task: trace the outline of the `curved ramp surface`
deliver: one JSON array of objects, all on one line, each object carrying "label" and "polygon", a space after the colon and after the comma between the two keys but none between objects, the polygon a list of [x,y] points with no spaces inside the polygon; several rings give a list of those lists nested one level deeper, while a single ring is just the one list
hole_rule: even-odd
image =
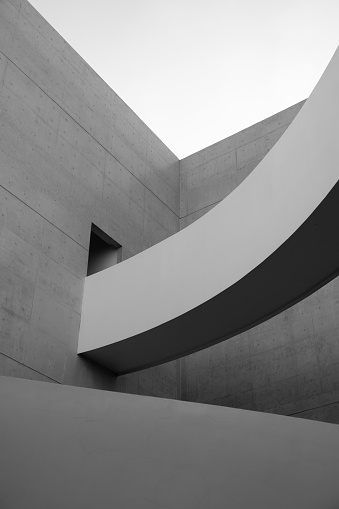
[{"label": "curved ramp surface", "polygon": [[208,509],[237,509],[241,508],[262,509],[336,509],[339,502],[339,428],[335,425],[282,416],[200,404],[100,391],[11,378],[0,377],[0,430],[1,466],[0,505],[2,509]]},{"label": "curved ramp surface", "polygon": [[85,288],[79,342],[79,352],[119,374],[141,369],[173,359],[206,347],[235,335],[267,319],[305,297],[337,275],[339,267],[339,210],[339,142],[339,51],[337,50],[321,79],[296,118],[278,142],[246,180],[215,208],[191,226],[125,262],[87,278]]}]

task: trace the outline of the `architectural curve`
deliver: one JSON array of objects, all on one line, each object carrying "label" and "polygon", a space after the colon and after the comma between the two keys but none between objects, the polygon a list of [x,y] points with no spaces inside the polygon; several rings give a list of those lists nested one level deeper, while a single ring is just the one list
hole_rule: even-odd
[{"label": "architectural curve", "polygon": [[339,267],[339,241],[335,231],[339,225],[338,205],[339,191],[339,146],[338,142],[339,122],[339,51],[337,50],[320,81],[296,118],[278,142],[246,180],[210,212],[184,230],[121,264],[91,276],[86,280],[83,303],[78,352],[120,374],[145,368],[194,352],[235,335],[263,321],[305,297],[337,275]]}]

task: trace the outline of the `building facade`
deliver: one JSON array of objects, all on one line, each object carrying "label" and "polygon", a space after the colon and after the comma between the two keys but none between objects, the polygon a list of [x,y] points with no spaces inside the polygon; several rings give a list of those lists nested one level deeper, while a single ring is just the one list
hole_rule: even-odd
[{"label": "building facade", "polygon": [[92,232],[100,232],[118,248],[121,261],[135,255],[184,228],[206,213],[243,181],[279,139],[302,107],[302,102],[180,161],[41,16],[26,0],[1,0],[0,5],[0,201],[1,206],[0,255],[1,292],[0,375],[236,407],[339,423],[339,283],[337,278],[303,301],[255,328],[210,348],[175,361],[120,377],[76,354],[84,283],[87,273]]}]

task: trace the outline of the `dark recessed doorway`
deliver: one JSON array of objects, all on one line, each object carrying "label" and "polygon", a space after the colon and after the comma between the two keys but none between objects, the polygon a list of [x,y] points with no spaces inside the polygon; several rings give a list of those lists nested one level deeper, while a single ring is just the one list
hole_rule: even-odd
[{"label": "dark recessed doorway", "polygon": [[89,251],[87,277],[112,266],[120,262],[121,261],[122,249],[121,245],[116,242],[94,224],[92,224]]}]

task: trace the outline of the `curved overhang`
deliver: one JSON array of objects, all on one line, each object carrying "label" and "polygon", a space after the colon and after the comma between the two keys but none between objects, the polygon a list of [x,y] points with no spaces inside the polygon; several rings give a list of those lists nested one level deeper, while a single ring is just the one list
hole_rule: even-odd
[{"label": "curved overhang", "polygon": [[184,230],[121,264],[86,278],[84,294],[78,352],[119,374],[130,372],[165,362],[199,350],[231,337],[260,323],[302,299],[337,275],[339,267],[339,239],[337,234],[339,221],[339,52],[338,49],[313,92],[291,125],[277,143],[244,182],[210,212]]}]

